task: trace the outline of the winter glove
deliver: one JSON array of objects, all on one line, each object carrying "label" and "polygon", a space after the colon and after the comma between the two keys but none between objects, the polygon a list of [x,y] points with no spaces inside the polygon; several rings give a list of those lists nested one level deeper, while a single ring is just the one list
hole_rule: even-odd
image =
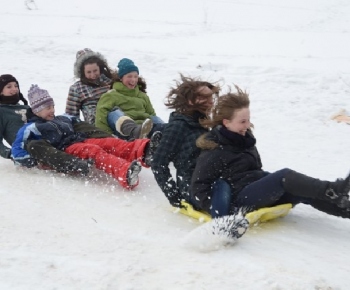
[{"label": "winter glove", "polygon": [[181,203],[182,198],[181,194],[175,193],[176,194],[171,193],[173,194],[169,194],[167,197],[171,205],[178,208],[182,208],[184,207]]},{"label": "winter glove", "polygon": [[11,156],[11,149],[7,148],[9,149],[6,149],[5,158],[8,159],[12,159]]}]

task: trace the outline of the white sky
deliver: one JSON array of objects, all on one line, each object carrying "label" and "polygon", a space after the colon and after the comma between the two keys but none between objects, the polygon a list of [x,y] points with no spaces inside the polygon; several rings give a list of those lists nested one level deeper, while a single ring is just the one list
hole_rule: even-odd
[{"label": "white sky", "polygon": [[[333,180],[347,175],[350,168],[350,126],[329,121],[330,116],[342,108],[350,110],[350,2],[346,0],[279,1],[275,0],[230,1],[226,0],[146,0],[123,1],[61,0],[35,0],[38,10],[28,10],[22,1],[0,0],[0,74],[11,73],[18,79],[24,96],[33,82],[48,90],[55,100],[57,113],[63,113],[69,86],[73,83],[73,65],[77,50],[87,47],[102,53],[113,68],[123,56],[133,59],[148,83],[148,92],[158,115],[167,120],[169,113],[162,102],[180,72],[192,76],[199,76],[225,85],[236,84],[250,92],[252,120],[265,170],[272,171],[287,167],[318,178]],[[17,169],[8,160],[0,159],[0,289],[119,289],[123,290],[140,289],[250,289],[277,290],[288,289],[347,290],[350,283],[350,221],[326,215],[305,205],[298,205],[286,218],[251,228],[235,245],[205,252],[198,250],[205,237],[196,234],[199,223],[173,212],[149,169],[142,169],[140,186],[132,192],[125,191],[112,179],[96,171],[93,179],[80,179],[44,171]],[[192,248],[185,243],[192,240]]]}]

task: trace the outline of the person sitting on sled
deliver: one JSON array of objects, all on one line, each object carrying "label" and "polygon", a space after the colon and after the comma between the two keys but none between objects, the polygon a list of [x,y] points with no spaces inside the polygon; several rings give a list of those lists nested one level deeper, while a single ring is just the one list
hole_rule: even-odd
[{"label": "person sitting on sled", "polygon": [[93,125],[95,124],[96,106],[101,96],[109,90],[112,82],[112,78],[115,78],[115,72],[110,68],[106,59],[101,53],[93,51],[89,48],[79,50],[76,54],[76,59],[74,65],[74,76],[77,80],[74,84],[70,86],[66,103],[65,113],[72,116],[80,118],[80,112],[82,113],[84,121]]},{"label": "person sitting on sled", "polygon": [[[9,74],[4,74],[0,76],[0,156],[7,159],[10,159],[11,153],[11,148],[10,148],[4,144],[4,140],[11,146],[15,139],[18,131],[23,125],[26,121],[26,113],[28,108],[29,108],[27,100],[25,99],[20,91],[19,84],[16,78]],[[23,102],[23,105],[18,102]]]},{"label": "person sitting on sled", "polygon": [[123,57],[118,64],[118,76],[113,81],[111,90],[101,96],[97,104],[96,111],[95,125],[104,131],[115,134],[119,137],[129,140],[151,137],[155,131],[162,131],[164,124],[163,120],[157,116],[149,97],[146,92],[146,83],[144,79],[139,76],[139,69],[132,60]]},{"label": "person sitting on sled", "polygon": [[[175,207],[182,207],[181,201],[184,200],[190,202],[189,188],[192,174],[196,164],[196,160],[200,153],[200,149],[196,147],[195,141],[199,136],[208,131],[208,129],[202,126],[200,122],[208,117],[207,113],[213,105],[213,98],[219,93],[219,87],[210,82],[204,81],[199,78],[193,78],[180,75],[181,80],[176,82],[176,86],[171,89],[167,97],[167,101],[166,106],[175,110],[170,115],[169,120],[162,132],[163,134],[159,145],[155,153],[151,168],[158,185],[168,199],[171,205]],[[170,168],[172,162],[176,170],[176,178],[173,178]]]},{"label": "person sitting on sled", "polygon": [[[28,118],[27,113],[31,112],[27,101],[20,91],[19,81],[13,76],[9,74],[4,74],[0,76],[0,156],[11,160],[11,148],[7,147],[3,142],[4,139],[11,147],[20,128],[26,123]],[[80,172],[81,173],[89,171],[89,163],[57,149],[43,139],[39,140],[33,140],[29,141],[30,146],[27,146],[27,149],[32,158],[33,162],[37,162],[40,166],[49,167],[59,172],[68,173]],[[110,137],[108,134],[84,122],[74,124],[74,130],[88,132],[90,137]],[[23,105],[18,102],[23,101]]]},{"label": "person sitting on sled", "polygon": [[54,102],[52,98],[46,90],[41,89],[36,85],[32,85],[28,93],[28,96],[33,115],[23,127],[18,132],[12,147],[12,158],[16,164],[30,167],[36,164],[34,159],[29,155],[26,147],[30,140],[43,139],[45,140],[57,149],[82,159],[89,159],[93,160],[97,168],[102,170],[116,178],[123,188],[131,189],[138,185],[139,180],[138,175],[141,169],[141,165],[148,167],[152,157],[153,152],[155,148],[157,139],[152,145],[149,139],[141,139],[131,142],[127,142],[113,137],[97,138],[89,138],[88,134],[74,130],[73,124],[79,122],[79,119],[68,115],[55,116]]},{"label": "person sitting on sled", "polygon": [[[212,111],[212,119],[203,120],[203,124],[213,128],[211,131],[199,137],[196,144],[202,151],[197,160],[190,187],[191,199],[196,208],[209,213],[213,216],[222,216],[234,214],[239,207],[249,211],[285,203],[297,204],[302,203],[308,204],[326,213],[350,219],[350,203],[349,199],[350,183],[350,174],[344,179],[338,179],[334,181],[322,181],[302,174],[287,168],[271,173],[263,170],[260,156],[256,147],[256,140],[252,133],[252,126],[250,122],[249,95],[236,86],[237,93],[230,93],[220,96]],[[232,191],[212,191],[213,185],[220,178],[230,185]]]}]

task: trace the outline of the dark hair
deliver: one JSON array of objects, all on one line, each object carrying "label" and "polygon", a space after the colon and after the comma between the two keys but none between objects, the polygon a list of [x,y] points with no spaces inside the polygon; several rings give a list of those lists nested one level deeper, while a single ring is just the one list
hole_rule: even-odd
[{"label": "dark hair", "polygon": [[96,56],[92,56],[82,62],[80,70],[80,80],[85,84],[86,84],[94,86],[102,86],[111,84],[109,83],[93,83],[86,78],[85,75],[84,71],[85,65],[90,64],[95,64],[99,65],[100,73],[103,74],[111,80],[116,77],[116,73],[110,68],[108,67],[107,63],[100,58]]},{"label": "dark hair", "polygon": [[209,119],[203,120],[202,125],[209,127],[214,127],[218,125],[222,125],[223,119],[231,119],[236,111],[245,108],[249,108],[250,102],[249,98],[249,94],[245,91],[241,90],[237,85],[234,85],[237,91],[236,93],[232,93],[230,87],[228,93],[220,96],[217,98],[216,103],[213,107],[211,111],[211,118]]},{"label": "dark hair", "polygon": [[[213,94],[217,96],[219,92],[220,88],[211,83],[206,81],[202,81],[201,79],[197,78],[186,77],[180,74],[180,81],[176,81],[176,87],[172,87],[166,98],[168,99],[165,103],[166,106],[171,109],[175,109],[176,112],[181,113],[187,115],[192,115],[196,111],[202,111],[207,109],[200,105],[201,104],[196,104],[196,99],[200,94],[199,88],[205,86],[209,88],[213,93],[206,97],[211,97]],[[202,95],[203,97],[207,96]]]}]

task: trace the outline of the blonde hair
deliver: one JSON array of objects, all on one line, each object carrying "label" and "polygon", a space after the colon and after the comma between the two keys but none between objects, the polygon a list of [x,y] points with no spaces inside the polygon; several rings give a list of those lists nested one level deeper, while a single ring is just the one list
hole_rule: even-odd
[{"label": "blonde hair", "polygon": [[211,127],[212,128],[218,125],[222,125],[225,118],[229,120],[232,118],[236,111],[245,108],[249,108],[250,102],[249,98],[249,94],[241,89],[236,85],[233,86],[237,89],[235,93],[231,92],[231,88],[229,86],[229,92],[225,94],[218,97],[215,104],[212,109],[210,118],[202,121],[201,124],[207,127]]}]

